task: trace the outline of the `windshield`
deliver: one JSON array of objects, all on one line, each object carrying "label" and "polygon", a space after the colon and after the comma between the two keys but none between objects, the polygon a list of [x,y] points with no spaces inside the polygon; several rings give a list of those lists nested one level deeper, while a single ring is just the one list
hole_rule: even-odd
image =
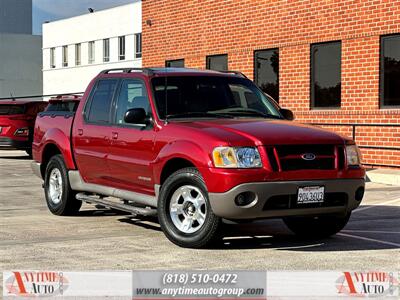
[{"label": "windshield", "polygon": [[25,106],[21,105],[5,105],[0,104],[0,115],[11,115],[24,114],[25,110]]},{"label": "windshield", "polygon": [[217,117],[242,117],[281,118],[280,114],[276,108],[267,97],[248,79],[234,77],[206,76],[170,76],[168,77],[157,77],[152,79],[152,83],[159,117],[163,120],[167,114],[167,118],[204,117],[210,118]]}]

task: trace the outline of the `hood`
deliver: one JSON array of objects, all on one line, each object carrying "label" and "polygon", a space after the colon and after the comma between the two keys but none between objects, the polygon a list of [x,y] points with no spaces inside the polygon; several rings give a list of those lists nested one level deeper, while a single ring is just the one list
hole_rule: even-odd
[{"label": "hood", "polygon": [[[291,121],[266,119],[241,119],[236,119],[191,120],[190,122],[180,121],[174,123],[179,126],[188,127],[207,133],[219,138],[230,142],[233,141],[243,140],[243,142],[250,140],[257,145],[302,144],[342,144],[349,139],[333,132],[316,127],[302,124]],[[232,139],[233,135],[236,137]]]}]

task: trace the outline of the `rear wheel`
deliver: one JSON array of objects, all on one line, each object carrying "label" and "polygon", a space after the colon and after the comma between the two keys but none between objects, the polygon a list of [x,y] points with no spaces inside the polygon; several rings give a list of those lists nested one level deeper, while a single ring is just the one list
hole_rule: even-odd
[{"label": "rear wheel", "polygon": [[215,216],[211,209],[208,198],[208,193],[203,178],[196,168],[184,168],[172,174],[165,182],[162,186],[158,206],[158,214],[161,227],[165,235],[174,243],[182,247],[195,248],[206,247],[216,240],[218,236],[218,229],[221,221],[219,217]]},{"label": "rear wheel", "polygon": [[54,155],[50,160],[46,168],[44,187],[46,200],[48,208],[53,214],[58,215],[76,215],[80,208],[83,203],[75,198],[76,194],[71,188],[68,177],[67,169],[65,165],[64,161],[61,155]]},{"label": "rear wheel", "polygon": [[348,222],[350,217],[351,213],[344,216],[330,215],[326,215],[315,217],[288,217],[283,219],[284,222],[289,229],[294,233],[299,236],[306,238],[321,238],[328,237],[337,233],[343,229]]}]

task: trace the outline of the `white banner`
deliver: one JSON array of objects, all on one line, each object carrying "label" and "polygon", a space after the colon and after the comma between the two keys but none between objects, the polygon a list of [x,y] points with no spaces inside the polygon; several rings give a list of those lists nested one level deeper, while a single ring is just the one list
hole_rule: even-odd
[{"label": "white banner", "polygon": [[132,271],[91,272],[71,272],[49,271],[15,271],[11,272],[3,272],[3,297],[21,296],[58,297],[56,296],[72,297],[76,296],[107,297],[111,296],[116,297],[126,297],[131,300],[132,294]]}]

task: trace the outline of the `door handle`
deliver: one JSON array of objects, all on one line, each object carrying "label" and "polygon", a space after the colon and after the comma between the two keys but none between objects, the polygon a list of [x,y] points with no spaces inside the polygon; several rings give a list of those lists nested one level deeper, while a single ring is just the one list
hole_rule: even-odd
[{"label": "door handle", "polygon": [[78,129],[78,135],[81,136],[83,135],[83,129]]},{"label": "door handle", "polygon": [[115,139],[113,140],[118,139],[118,133],[117,132],[113,132],[112,135],[112,139]]}]

